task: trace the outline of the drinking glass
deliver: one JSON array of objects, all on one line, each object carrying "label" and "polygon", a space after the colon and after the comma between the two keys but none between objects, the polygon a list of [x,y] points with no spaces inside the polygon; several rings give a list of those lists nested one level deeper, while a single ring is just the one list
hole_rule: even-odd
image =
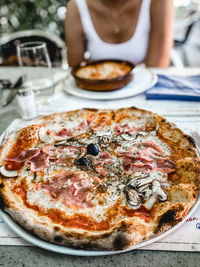
[{"label": "drinking glass", "polygon": [[19,65],[22,71],[25,76],[25,81],[23,85],[24,87],[28,87],[33,90],[36,96],[36,100],[42,100],[42,97],[45,96],[52,95],[54,91],[53,73],[50,58],[47,50],[46,43],[42,42],[25,42],[27,43],[22,43],[17,46],[17,53]]}]

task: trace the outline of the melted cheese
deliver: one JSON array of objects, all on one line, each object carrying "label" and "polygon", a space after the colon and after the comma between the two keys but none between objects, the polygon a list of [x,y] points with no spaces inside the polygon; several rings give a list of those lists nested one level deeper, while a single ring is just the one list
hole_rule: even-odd
[{"label": "melted cheese", "polygon": [[131,67],[127,65],[121,63],[109,62],[106,62],[98,64],[94,65],[91,65],[79,68],[76,72],[76,75],[81,78],[90,79],[110,79],[125,75],[131,71]]},{"label": "melted cheese", "polygon": [[55,200],[50,197],[48,193],[43,190],[29,190],[27,193],[27,202],[31,205],[36,205],[42,210],[48,211],[50,209],[59,209],[59,210],[64,212],[66,216],[72,216],[75,214],[80,214],[85,215],[99,222],[106,220],[107,216],[107,211],[116,203],[118,199],[124,197],[119,195],[121,194],[116,194],[116,188],[110,188],[109,192],[106,196],[102,197],[106,200],[102,206],[98,204],[101,199],[101,197],[97,195],[96,196],[94,200],[92,201],[93,207],[91,208],[82,208],[78,209],[74,208],[74,209],[63,204],[61,200]]}]

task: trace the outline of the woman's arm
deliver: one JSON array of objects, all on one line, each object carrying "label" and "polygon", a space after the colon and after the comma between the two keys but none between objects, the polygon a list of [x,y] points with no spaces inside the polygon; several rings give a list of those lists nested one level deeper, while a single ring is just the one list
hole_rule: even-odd
[{"label": "woman's arm", "polygon": [[67,49],[67,52],[68,64],[72,67],[79,64],[80,62],[84,60],[84,55],[86,44],[86,43],[83,30],[79,13],[78,9],[74,0],[71,0],[67,5],[67,11],[65,21],[65,37]]},{"label": "woman's arm", "polygon": [[148,51],[146,59],[146,65],[152,67],[168,67],[170,63],[170,52],[173,45],[173,0],[151,0],[151,27],[149,43]]}]

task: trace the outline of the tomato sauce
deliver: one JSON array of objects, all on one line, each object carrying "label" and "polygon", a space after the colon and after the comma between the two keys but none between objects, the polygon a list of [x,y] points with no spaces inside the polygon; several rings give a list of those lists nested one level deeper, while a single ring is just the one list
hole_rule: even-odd
[{"label": "tomato sauce", "polygon": [[148,223],[148,222],[152,221],[152,218],[151,211],[146,210],[144,207],[142,207],[136,210],[132,209],[129,209],[125,207],[121,207],[121,210],[123,214],[129,217],[138,217]]},{"label": "tomato sauce", "polygon": [[[34,126],[29,126],[21,131],[21,132],[18,136],[16,141],[12,147],[12,148],[8,155],[7,154],[7,158],[11,158],[16,156],[18,155],[25,150],[27,150],[32,147],[34,143],[37,143],[38,138],[35,134],[38,128],[40,128],[40,125],[32,125]],[[22,162],[17,162],[13,161],[5,160],[5,165],[7,170],[17,170],[21,169],[24,165],[24,163]]]}]

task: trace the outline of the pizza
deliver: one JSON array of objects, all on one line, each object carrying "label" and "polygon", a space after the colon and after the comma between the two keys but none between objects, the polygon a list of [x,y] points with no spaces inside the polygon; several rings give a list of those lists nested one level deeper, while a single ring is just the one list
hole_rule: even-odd
[{"label": "pizza", "polygon": [[198,154],[193,139],[184,133],[175,125],[159,115],[133,107],[114,110],[94,109],[84,109],[50,115],[35,120],[30,125],[11,134],[0,148],[0,208],[9,213],[14,220],[30,232],[47,241],[62,245],[78,248],[94,250],[123,250],[159,235],[183,220],[197,200],[200,186],[200,168]]}]

